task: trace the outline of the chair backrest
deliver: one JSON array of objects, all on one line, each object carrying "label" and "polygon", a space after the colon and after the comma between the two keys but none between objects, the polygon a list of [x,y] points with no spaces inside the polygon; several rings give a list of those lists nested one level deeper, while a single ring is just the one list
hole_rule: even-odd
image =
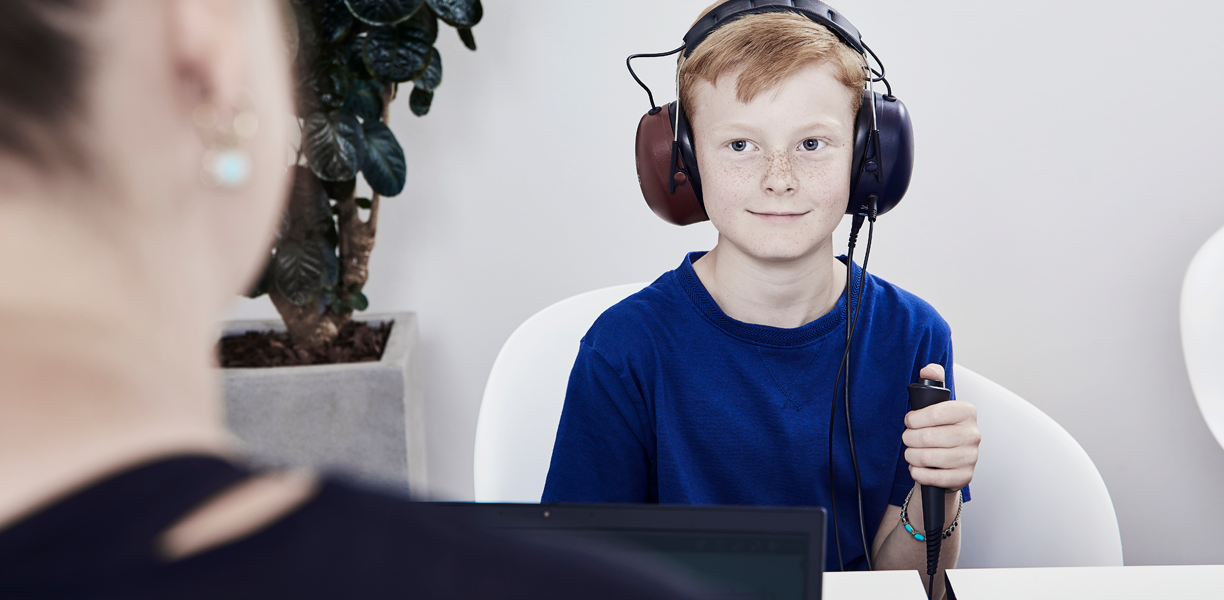
[{"label": "chair backrest", "polygon": [[965,524],[958,568],[1090,566],[1121,566],[1123,562],[1121,539],[1110,495],[1093,461],[1069,433],[1042,411],[1012,392],[959,364],[955,366],[956,396],[973,403],[978,410],[978,421],[983,439],[971,488],[973,500],[964,506]]},{"label": "chair backrest", "polygon": [[1180,321],[1182,344],[1188,375],[1198,406],[1217,442],[1224,447],[1224,350],[1224,228],[1212,236],[1197,252],[1186,272],[1181,292]]},{"label": "chair backrest", "polygon": [[475,500],[479,502],[515,502],[538,503],[542,494],[562,409],[569,375],[578,353],[581,338],[604,310],[645,287],[645,282],[605,288],[573,296],[543,309],[523,323],[507,340],[495,361],[487,382],[478,418],[474,455]]},{"label": "chair backrest", "polygon": [[[966,506],[960,567],[1122,566],[1122,549],[1116,517],[1107,488],[1089,456],[1067,432],[1044,413],[1015,394],[961,365],[956,366],[957,395],[976,404],[984,439],[972,487],[974,499]],[[549,306],[527,320],[510,336],[495,361],[487,383],[477,425],[474,459],[475,499],[480,502],[540,502],[569,377],[581,337],[604,310],[645,286],[631,283],[584,293]]]}]

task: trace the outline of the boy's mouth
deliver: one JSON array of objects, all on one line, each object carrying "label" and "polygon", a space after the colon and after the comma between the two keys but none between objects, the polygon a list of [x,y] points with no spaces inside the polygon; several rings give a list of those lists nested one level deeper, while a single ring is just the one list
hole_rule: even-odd
[{"label": "boy's mouth", "polygon": [[788,223],[798,220],[811,211],[797,212],[775,211],[759,211],[748,210],[749,213],[767,222],[778,223]]}]

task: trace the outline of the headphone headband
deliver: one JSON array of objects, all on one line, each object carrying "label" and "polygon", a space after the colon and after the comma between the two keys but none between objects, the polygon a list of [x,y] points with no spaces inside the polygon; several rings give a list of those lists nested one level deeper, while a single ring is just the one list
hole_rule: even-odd
[{"label": "headphone headband", "polygon": [[716,29],[732,21],[748,15],[775,12],[799,13],[828,28],[844,42],[861,55],[865,52],[860,33],[847,19],[828,5],[818,0],[730,0],[716,7],[694,24],[684,37],[685,46],[684,53],[685,58]]}]

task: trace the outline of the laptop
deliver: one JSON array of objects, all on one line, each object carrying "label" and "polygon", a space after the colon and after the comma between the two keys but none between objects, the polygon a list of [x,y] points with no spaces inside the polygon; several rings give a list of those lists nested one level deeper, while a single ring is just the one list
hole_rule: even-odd
[{"label": "laptop", "polygon": [[822,508],[697,506],[626,504],[512,504],[490,503],[429,503],[448,517],[537,542],[587,547],[618,554],[685,575],[703,585],[714,599],[801,600],[820,600],[825,555],[826,512]]}]

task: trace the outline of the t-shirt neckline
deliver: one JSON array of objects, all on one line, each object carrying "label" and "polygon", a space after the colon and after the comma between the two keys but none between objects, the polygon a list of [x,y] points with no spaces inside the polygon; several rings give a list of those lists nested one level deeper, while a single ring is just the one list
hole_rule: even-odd
[{"label": "t-shirt neckline", "polygon": [[[707,251],[696,251],[687,254],[679,267],[675,271],[686,293],[699,313],[713,325],[729,335],[750,343],[771,346],[802,346],[818,340],[845,325],[846,319],[846,295],[844,290],[839,296],[837,304],[827,313],[813,321],[796,328],[782,328],[765,325],[742,322],[728,316],[714,300],[695,273],[692,263],[705,255]],[[852,268],[852,292],[857,303],[857,283],[862,276],[860,267],[855,263]]]}]

